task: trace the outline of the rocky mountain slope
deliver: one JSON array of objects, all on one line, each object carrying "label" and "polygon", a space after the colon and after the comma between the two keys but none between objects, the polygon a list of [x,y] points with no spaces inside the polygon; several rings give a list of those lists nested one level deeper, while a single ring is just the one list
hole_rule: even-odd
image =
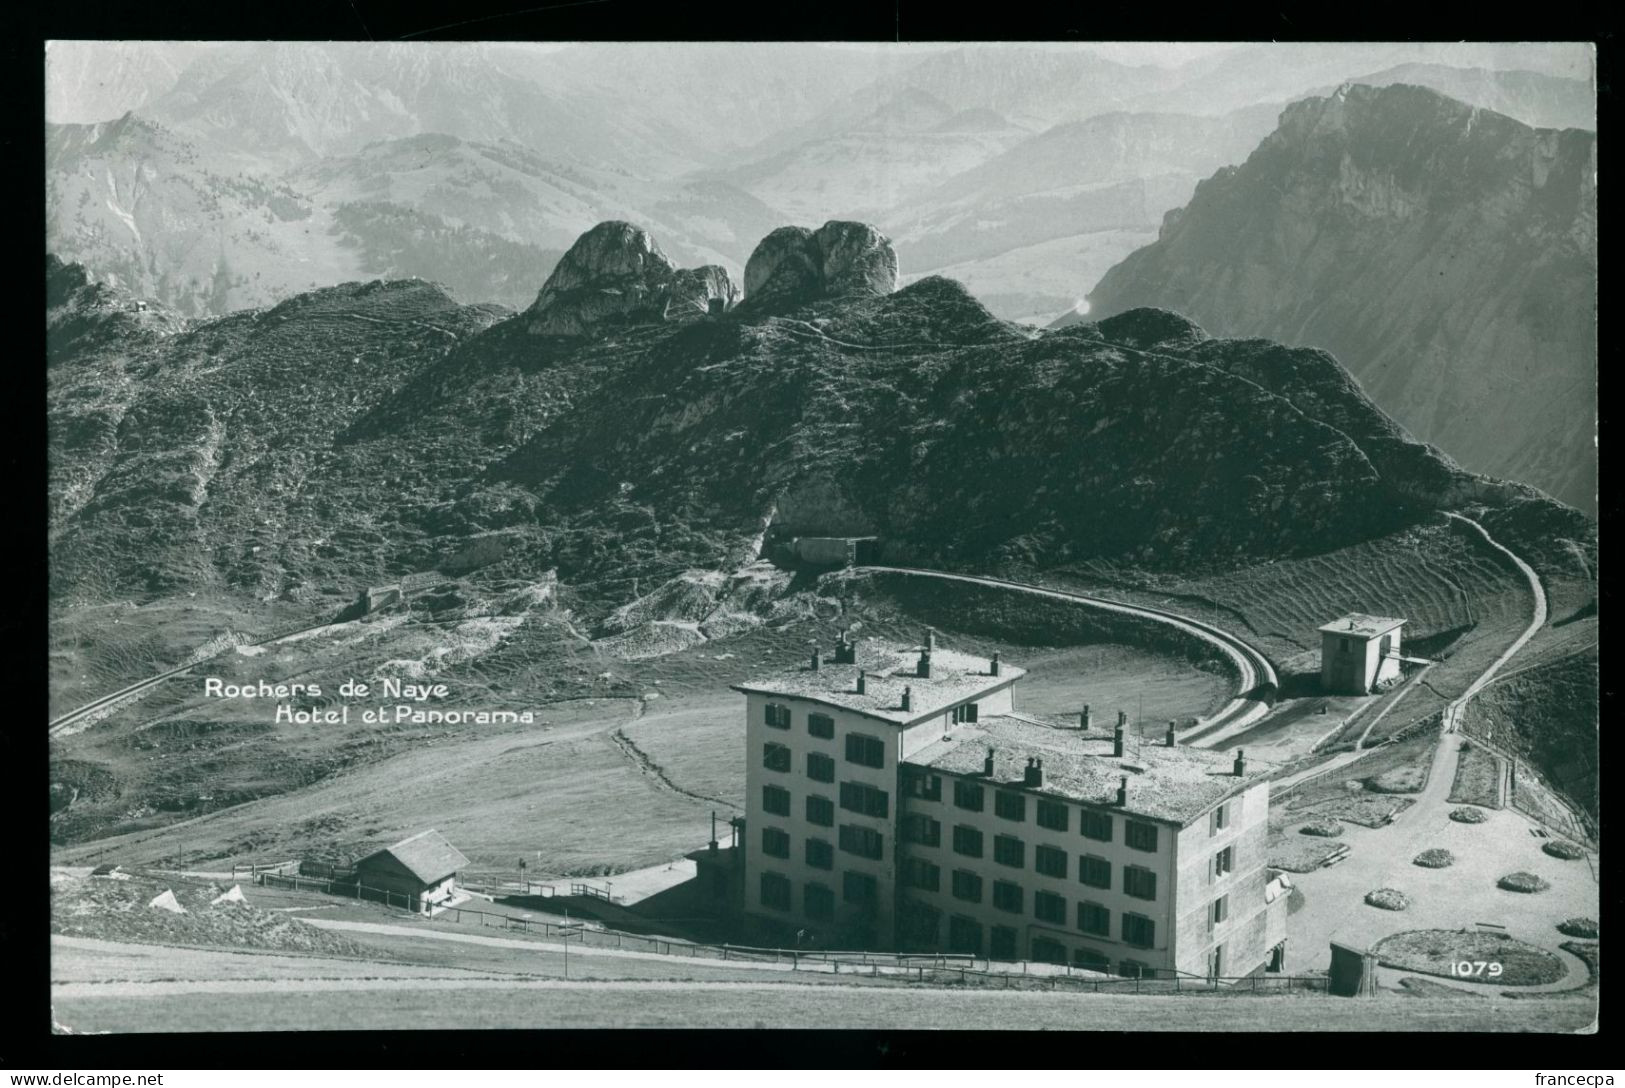
[{"label": "rocky mountain slope", "polygon": [[1277,129],[1241,166],[1222,170],[1199,186],[1187,207],[1168,216],[1158,239],[1111,270],[1089,296],[1093,316],[1106,316],[1150,305],[1177,310],[1220,335],[1248,335],[1326,349],[1346,365],[1372,399],[1402,425],[1475,471],[1527,481],[1584,510],[1595,510],[1596,216],[1594,135],[1587,131],[1536,129],[1421,88],[1398,85],[1380,89],[1356,86],[1288,107]]}]

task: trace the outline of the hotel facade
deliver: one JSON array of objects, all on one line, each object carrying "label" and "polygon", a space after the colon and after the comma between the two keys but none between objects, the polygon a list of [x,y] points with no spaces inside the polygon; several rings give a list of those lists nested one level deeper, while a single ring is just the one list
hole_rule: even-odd
[{"label": "hotel facade", "polygon": [[1269,786],[1262,769],[1219,753],[1177,745],[1171,731],[1160,744],[1128,738],[1121,713],[1113,729],[1094,727],[1086,709],[1075,724],[1047,721],[1016,712],[1013,690],[1025,671],[1003,662],[938,648],[930,634],[922,647],[887,647],[841,640],[829,661],[816,649],[804,666],[734,686],[746,696],[747,806],[743,846],[745,912],[799,931],[814,945],[966,953],[993,959],[1046,961],[1123,974],[1234,977],[1282,966],[1287,884],[1268,879],[1266,848]]}]

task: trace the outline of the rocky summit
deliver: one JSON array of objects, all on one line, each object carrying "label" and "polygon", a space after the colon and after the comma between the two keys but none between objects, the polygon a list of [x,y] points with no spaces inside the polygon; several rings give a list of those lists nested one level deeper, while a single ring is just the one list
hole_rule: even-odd
[{"label": "rocky summit", "polygon": [[791,225],[773,230],[754,250],[745,269],[745,290],[753,305],[795,303],[823,297],[850,295],[886,295],[896,290],[898,279],[897,256],[889,239],[872,226],[859,222],[829,221],[816,231]]},{"label": "rocky summit", "polygon": [[725,310],[738,302],[738,292],[724,268],[715,265],[679,270],[645,231],[621,220],[601,223],[582,235],[561,259],[524,316],[530,333],[541,335],[578,337],[636,320],[674,320],[707,315],[715,305]]}]

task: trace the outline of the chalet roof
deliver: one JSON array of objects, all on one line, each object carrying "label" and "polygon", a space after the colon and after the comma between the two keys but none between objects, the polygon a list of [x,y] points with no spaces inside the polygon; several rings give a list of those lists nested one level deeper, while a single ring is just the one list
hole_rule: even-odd
[{"label": "chalet roof", "polygon": [[418,833],[393,845],[374,852],[356,863],[356,868],[360,869],[379,859],[391,857],[424,883],[434,883],[466,867],[470,860],[453,846],[434,828]]},{"label": "chalet roof", "polygon": [[[902,725],[935,715],[949,708],[1005,686],[1025,675],[1026,670],[1001,662],[1000,675],[994,677],[989,659],[936,646],[931,653],[931,677],[916,676],[922,646],[881,645],[867,640],[858,645],[855,664],[834,664],[826,659],[815,672],[808,662],[767,677],[748,680],[732,686],[736,691],[807,699]],[[856,692],[859,670],[866,672],[865,693]],[[902,710],[902,696],[905,686],[910,690],[910,710]]]},{"label": "chalet roof", "polygon": [[1402,618],[1381,617],[1358,613],[1351,613],[1318,628],[1322,632],[1368,638],[1378,637],[1408,622]]},{"label": "chalet roof", "polygon": [[[1114,757],[1111,730],[1082,730],[1046,724],[1022,715],[987,716],[974,726],[956,727],[948,736],[908,756],[903,762],[961,776],[973,776],[998,787],[1069,800],[1184,826],[1228,796],[1242,792],[1268,776],[1276,765],[1248,757],[1246,775],[1233,774],[1233,753],[1178,745],[1171,748],[1147,738],[1125,737],[1125,755]],[[1043,759],[1043,785],[1030,787],[1023,785],[1027,759]],[[1115,800],[1121,778],[1128,777],[1127,804],[1118,807]],[[984,778],[985,757],[990,749],[994,752],[994,774]]]}]

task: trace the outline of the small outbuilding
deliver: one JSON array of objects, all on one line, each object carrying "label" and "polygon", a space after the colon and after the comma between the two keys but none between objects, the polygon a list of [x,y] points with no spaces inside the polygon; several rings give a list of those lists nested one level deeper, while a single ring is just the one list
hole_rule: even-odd
[{"label": "small outbuilding", "polygon": [[1325,693],[1365,695],[1384,682],[1399,677],[1401,669],[1400,643],[1402,627],[1407,620],[1353,613],[1318,628],[1322,634],[1321,685]]},{"label": "small outbuilding", "polygon": [[436,830],[429,829],[362,858],[356,863],[353,878],[358,887],[359,897],[379,900],[418,912],[428,912],[436,905],[454,897],[457,873],[467,866],[469,860]]}]

